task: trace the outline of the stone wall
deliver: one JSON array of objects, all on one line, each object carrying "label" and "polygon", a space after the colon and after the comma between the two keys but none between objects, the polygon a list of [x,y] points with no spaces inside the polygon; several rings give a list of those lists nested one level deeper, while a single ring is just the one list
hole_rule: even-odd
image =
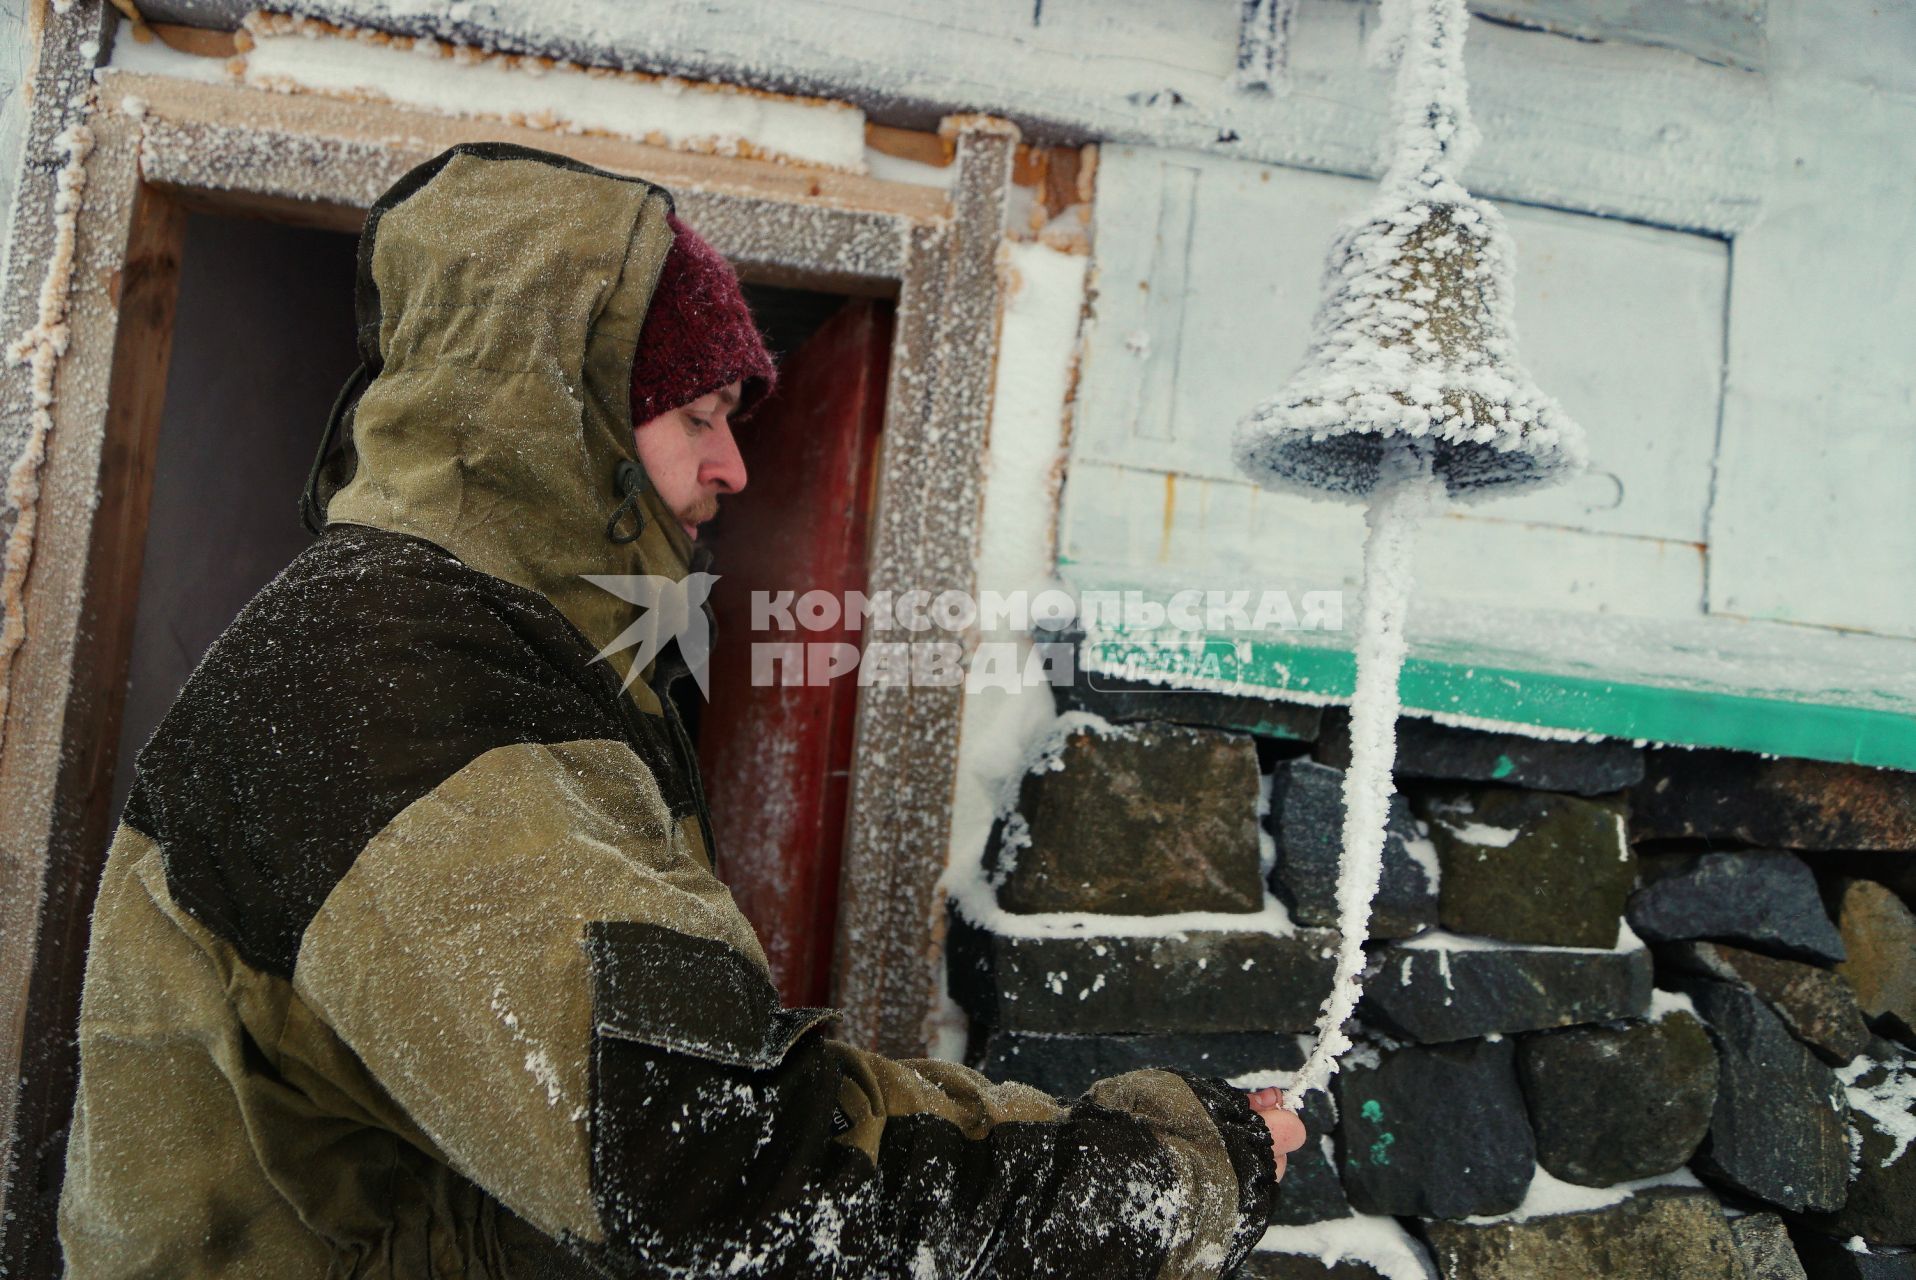
[{"label": "stone wall", "polygon": [[[1442,1277],[1916,1277],[1916,915],[1916,775],[1726,753],[1535,739],[1403,721],[1398,782],[1356,1049],[1331,1090],[1304,1109],[1311,1141],[1292,1158],[1264,1245],[1245,1273],[1259,1277],[1400,1277],[1426,1266]],[[953,903],[950,989],[972,1019],[971,1058],[986,1072],[1072,1096],[1098,1076],[1159,1064],[1261,1085],[1295,1068],[1330,974],[1346,725],[1344,714],[1199,692],[1076,688],[1060,699],[1084,721],[1024,778],[1015,807],[1000,818],[984,863],[992,895]]]}]

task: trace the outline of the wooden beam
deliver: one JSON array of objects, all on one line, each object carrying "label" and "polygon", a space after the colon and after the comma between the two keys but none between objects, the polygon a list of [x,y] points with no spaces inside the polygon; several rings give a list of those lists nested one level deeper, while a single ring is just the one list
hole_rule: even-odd
[{"label": "wooden beam", "polygon": [[[950,225],[915,229],[901,296],[876,510],[868,591],[972,591],[985,450],[1004,288],[999,266],[1017,131],[1000,121],[968,116],[955,123],[957,177]],[[963,698],[962,687],[870,687],[860,704],[841,894],[834,1001],[843,1010],[842,1035],[859,1044],[893,1055],[923,1055],[939,970],[944,911],[936,886],[947,864]],[[952,639],[934,631],[914,638]]]},{"label": "wooden beam", "polygon": [[230,58],[239,52],[235,31],[214,29],[170,23],[150,23],[146,28],[162,43],[174,50],[194,56],[213,58]]},{"label": "wooden beam", "polygon": [[643,175],[674,190],[681,212],[751,280],[856,295],[889,296],[903,272],[901,223],[941,221],[951,214],[946,190],[749,160],[678,152],[620,139],[550,132],[494,121],[466,120],[385,105],[108,71],[102,79],[106,107],[137,111],[144,131],[144,177],[194,210],[355,232],[366,208],[406,171],[459,141],[502,140],[566,154],[611,171]]},{"label": "wooden beam", "polygon": [[405,171],[460,141],[499,140],[560,153],[614,172],[641,175],[679,193],[754,198],[814,208],[873,214],[917,222],[949,217],[949,197],[943,188],[883,181],[835,171],[673,150],[619,138],[536,129],[496,120],[462,118],[399,106],[107,70],[100,75],[103,107],[122,106],[132,99],[148,131],[149,180],[164,185],[213,190],[236,189],[256,194],[367,206]]},{"label": "wooden beam", "polygon": [[60,1254],[53,1232],[77,1062],[74,1041],[92,902],[111,829],[113,784],[173,321],[185,217],[178,205],[138,182],[138,131],[123,116],[97,115],[68,316],[69,346],[60,363],[41,483],[36,544],[25,600],[28,635],[15,658],[0,775],[0,911],[0,1008],[5,1008],[10,1170],[0,1263],[8,1275],[57,1275]]},{"label": "wooden beam", "polygon": [[934,133],[879,124],[868,123],[865,130],[866,144],[871,149],[890,156],[936,167],[947,167],[952,163],[954,150],[951,140]]}]

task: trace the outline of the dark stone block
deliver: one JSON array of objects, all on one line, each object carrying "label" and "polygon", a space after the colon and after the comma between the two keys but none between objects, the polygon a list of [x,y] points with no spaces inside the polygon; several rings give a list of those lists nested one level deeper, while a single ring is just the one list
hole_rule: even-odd
[{"label": "dark stone block", "polygon": [[1845,1203],[1849,1171],[1845,1119],[1848,1102],[1833,1071],[1792,1035],[1760,998],[1738,986],[1689,977],[1677,984],[1691,996],[1717,1047],[1719,1066],[1717,1094],[1710,1129],[1694,1163],[1699,1172],[1759,1199],[1792,1212],[1833,1211]]},{"label": "dark stone block", "polygon": [[1289,937],[1247,930],[1199,930],[1165,936],[1025,937],[986,933],[954,910],[948,939],[952,996],[973,1018],[994,1029],[1063,1033],[1261,1031],[1274,1033],[1309,1031],[1334,974],[1335,933],[1302,928]]},{"label": "dark stone block", "polygon": [[1847,1241],[1829,1238],[1813,1231],[1798,1230],[1791,1233],[1798,1256],[1809,1280],[1916,1280],[1916,1252],[1889,1246],[1867,1246],[1861,1251],[1851,1250]]},{"label": "dark stone block", "polygon": [[1471,947],[1472,940],[1458,940],[1466,949],[1453,949],[1443,937],[1431,936],[1409,944],[1393,944],[1376,953],[1365,982],[1364,1016],[1410,1039],[1426,1043],[1457,1040],[1494,1033],[1529,1031],[1640,1016],[1648,1010],[1653,982],[1652,962],[1646,948],[1617,952],[1505,946]]},{"label": "dark stone block", "polygon": [[1536,1138],[1539,1164],[1554,1177],[1579,1185],[1602,1187],[1666,1173],[1686,1164],[1708,1131],[1715,1096],[1717,1069],[1715,1050],[1700,1021],[1679,1009],[1654,1020],[1575,1028],[1522,1037],[1518,1052],[1518,1070]]},{"label": "dark stone block", "polygon": [[1331,1264],[1306,1255],[1259,1250],[1251,1253],[1236,1275],[1239,1280],[1390,1280],[1386,1273],[1364,1262],[1346,1259]]},{"label": "dark stone block", "polygon": [[1732,751],[1668,749],[1649,752],[1645,779],[1631,791],[1633,837],[1638,839],[1669,838],[1731,839],[1749,844],[1796,849],[1867,850],[1916,850],[1916,773],[1797,759],[1773,759]]},{"label": "dark stone block", "polygon": [[1534,791],[1430,792],[1419,801],[1441,864],[1440,918],[1445,929],[1524,943],[1604,948],[1616,945],[1624,907],[1636,880],[1636,861],[1627,842],[1622,819],[1612,808],[1582,800]]},{"label": "dark stone block", "polygon": [[1520,1223],[1425,1223],[1424,1232],[1442,1280],[1678,1280],[1745,1280],[1728,1227],[1714,1197],[1693,1188],[1654,1188],[1608,1207],[1541,1217]]},{"label": "dark stone block", "polygon": [[1053,685],[1060,711],[1079,710],[1095,713],[1114,723],[1157,721],[1243,732],[1284,740],[1309,742],[1318,737],[1322,708],[1274,700],[1203,690],[1184,689],[1086,671],[1079,667],[1072,685]]},{"label": "dark stone block", "polygon": [[1858,1235],[1875,1244],[1916,1246],[1916,1144],[1899,1140],[1889,1127],[1908,1123],[1916,1104],[1916,1060],[1884,1040],[1874,1040],[1866,1057],[1839,1073],[1851,1103],[1849,1116],[1855,1172],[1846,1203],[1838,1213],[1812,1217],[1808,1223],[1817,1230],[1843,1239]]},{"label": "dark stone block", "polygon": [[1256,806],[1260,778],[1255,744],[1247,736],[1152,723],[1113,732],[1084,730],[1068,736],[1056,761],[1029,774],[1022,781],[1017,812],[997,831],[989,864],[1001,908],[1020,913],[1084,911],[1113,914],[1164,914],[1190,911],[1255,912],[1264,904]]},{"label": "dark stone block", "polygon": [[1892,890],[1905,905],[1916,909],[1916,850],[1840,852],[1819,851],[1804,855],[1824,884],[1827,901],[1832,880],[1857,879],[1874,881]]},{"label": "dark stone block", "polygon": [[1684,1187],[1643,1191],[1620,1203],[1600,1209],[1499,1223],[1427,1222],[1422,1228],[1444,1280],[1744,1280],[1732,1238],[1716,1201],[1706,1192]]},{"label": "dark stone block", "polygon": [[1659,943],[1653,949],[1659,970],[1693,974],[1739,985],[1763,998],[1792,1032],[1826,1060],[1836,1064],[1847,1063],[1863,1050],[1869,1040],[1869,1032],[1850,985],[1840,974],[1808,964],[1764,955],[1720,942]]},{"label": "dark stone block", "polygon": [[1773,1212],[1750,1213],[1729,1221],[1729,1230],[1748,1280],[1808,1280],[1782,1219]]},{"label": "dark stone block", "polygon": [[1535,1170],[1535,1147],[1515,1075],[1513,1042],[1475,1041],[1452,1045],[1405,1047],[1383,1053],[1374,1068],[1349,1060],[1333,1081],[1339,1114],[1336,1149],[1349,1202],[1360,1212],[1441,1218],[1509,1212],[1521,1202]]},{"label": "dark stone block", "polygon": [[[1504,784],[1531,789],[1587,795],[1615,792],[1632,786],[1644,778],[1643,751],[1626,741],[1571,742],[1445,726],[1424,718],[1404,717],[1396,722],[1397,753],[1394,771],[1399,777]],[[1340,710],[1327,715],[1313,755],[1320,761],[1343,769],[1350,765],[1349,713]]]},{"label": "dark stone block", "polygon": [[[1295,920],[1306,925],[1333,926],[1338,922],[1336,895],[1342,847],[1344,771],[1303,759],[1281,763],[1273,773],[1271,809],[1265,823],[1276,844],[1276,860],[1270,880],[1273,893],[1285,902]],[[1373,904],[1369,934],[1377,938],[1406,938],[1437,924],[1437,886],[1433,883],[1434,853],[1419,832],[1404,797],[1392,796],[1379,892]]]},{"label": "dark stone block", "polygon": [[1916,1026],[1916,915],[1888,888],[1869,880],[1852,880],[1842,884],[1838,909],[1842,937],[1849,956],[1836,970],[1852,985],[1863,1014],[1906,1043],[1916,1044],[1909,1031]]},{"label": "dark stone block", "polygon": [[1789,853],[1769,851],[1664,856],[1645,860],[1646,885],[1630,896],[1627,917],[1636,932],[1649,941],[1721,940],[1807,960],[1835,962],[1845,958],[1842,939],[1823,906],[1814,876],[1807,865]]},{"label": "dark stone block", "polygon": [[978,1069],[993,1079],[1019,1081],[1061,1098],[1075,1098],[1097,1080],[1139,1069],[1168,1068],[1203,1076],[1236,1077],[1254,1072],[1294,1070],[1301,1065],[1305,1054],[1294,1037],[1258,1032],[1139,1035],[1063,1035],[994,1030],[984,1037]]}]

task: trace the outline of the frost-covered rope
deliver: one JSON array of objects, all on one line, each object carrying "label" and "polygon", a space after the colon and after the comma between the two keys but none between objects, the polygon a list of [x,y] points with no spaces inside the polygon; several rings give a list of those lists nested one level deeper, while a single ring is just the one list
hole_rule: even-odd
[{"label": "frost-covered rope", "polygon": [[1380,882],[1396,745],[1394,731],[1399,709],[1399,678],[1406,651],[1404,623],[1410,597],[1413,542],[1418,524],[1442,505],[1444,486],[1433,474],[1433,447],[1429,439],[1386,439],[1378,478],[1366,516],[1368,530],[1356,657],[1356,685],[1351,707],[1351,761],[1344,779],[1343,849],[1337,891],[1339,944],[1333,984],[1318,1016],[1316,1043],[1287,1093],[1287,1105],[1295,1109],[1309,1090],[1325,1088],[1339,1055],[1352,1044],[1344,1028],[1358,1001],[1371,906]]},{"label": "frost-covered rope", "polygon": [[1382,185],[1386,192],[1456,199],[1464,195],[1458,178],[1478,137],[1469,112],[1463,51],[1469,18],[1465,0],[1386,0],[1387,15],[1382,34],[1385,47],[1398,63],[1392,98],[1388,166]]}]

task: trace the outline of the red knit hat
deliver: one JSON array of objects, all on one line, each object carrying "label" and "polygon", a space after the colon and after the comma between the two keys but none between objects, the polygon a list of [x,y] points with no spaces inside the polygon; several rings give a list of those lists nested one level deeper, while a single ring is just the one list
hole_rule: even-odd
[{"label": "red knit hat", "polygon": [[640,335],[634,363],[631,396],[635,427],[737,381],[742,382],[740,406],[730,416],[735,421],[747,415],[776,384],[775,366],[752,317],[736,273],[728,261],[675,214],[668,217],[675,237],[664,263]]}]

